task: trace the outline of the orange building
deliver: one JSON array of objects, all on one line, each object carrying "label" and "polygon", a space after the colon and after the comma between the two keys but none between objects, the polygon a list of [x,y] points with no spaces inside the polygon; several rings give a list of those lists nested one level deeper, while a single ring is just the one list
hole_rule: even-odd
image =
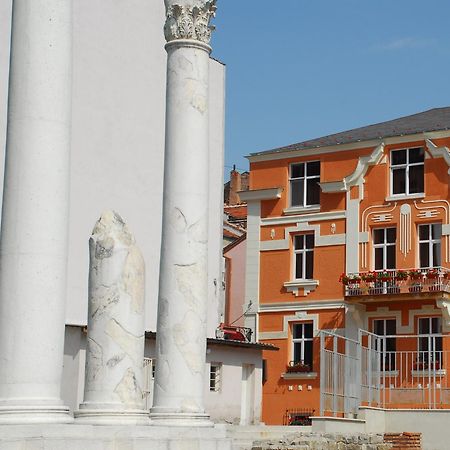
[{"label": "orange building", "polygon": [[440,108],[394,120],[250,155],[250,190],[239,195],[248,204],[246,284],[246,325],[257,330],[256,337],[260,342],[273,344],[280,348],[280,352],[267,352],[265,382],[263,390],[263,421],[268,424],[306,423],[308,415],[355,415],[359,406],[446,408],[450,405],[450,386],[447,382],[447,353],[450,349],[450,306],[448,281],[450,220],[449,184],[450,150],[450,108]]}]

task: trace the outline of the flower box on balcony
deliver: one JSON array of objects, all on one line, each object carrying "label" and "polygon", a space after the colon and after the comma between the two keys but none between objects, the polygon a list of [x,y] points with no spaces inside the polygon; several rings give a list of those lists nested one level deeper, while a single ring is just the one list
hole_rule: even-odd
[{"label": "flower box on balcony", "polygon": [[310,372],[312,371],[312,367],[308,364],[301,362],[290,361],[286,368],[286,373],[305,373]]},{"label": "flower box on balcony", "polygon": [[347,295],[352,296],[357,296],[362,295],[363,291],[361,288],[347,288]]},{"label": "flower box on balcony", "polygon": [[409,287],[409,292],[412,293],[418,293],[422,292],[423,288],[424,287],[420,284],[414,284]]},{"label": "flower box on balcony", "polygon": [[400,292],[400,287],[396,285],[391,285],[393,286],[388,286],[387,289],[386,288],[388,294],[399,294]]}]

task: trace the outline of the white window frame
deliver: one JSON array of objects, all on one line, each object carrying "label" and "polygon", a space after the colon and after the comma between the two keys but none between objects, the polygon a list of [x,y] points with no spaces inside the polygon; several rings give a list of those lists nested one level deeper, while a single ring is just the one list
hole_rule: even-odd
[{"label": "white window frame", "polygon": [[[386,318],[374,319],[372,325],[372,332],[383,339],[377,342],[381,342],[381,346],[377,350],[380,354],[381,369],[386,372],[390,371],[395,370],[396,363],[397,341],[396,337],[394,337],[397,333],[397,318],[390,317]],[[395,324],[395,335],[387,335],[387,322],[392,320]],[[383,334],[376,334],[376,322],[379,322],[383,324]],[[394,350],[387,350],[388,339],[394,343]]]},{"label": "white window frame", "polygon": [[[290,164],[289,169],[289,208],[307,208],[316,207],[320,206],[320,202],[316,204],[307,204],[307,180],[313,179],[317,179],[318,183],[320,182],[320,174],[321,170],[320,164],[320,160],[316,160],[310,161]],[[293,205],[292,199],[293,187],[293,181],[298,181],[303,179],[303,200],[302,204],[297,205]],[[311,163],[319,163],[319,175],[307,176],[307,165]],[[293,166],[304,165],[304,177],[292,177]],[[319,189],[320,192],[320,186]]]},{"label": "white window frame", "polygon": [[[373,270],[394,270],[397,263],[395,260],[394,268],[387,269],[387,254],[388,256],[387,248],[392,246],[396,247],[396,240],[392,243],[387,243],[387,230],[393,228],[395,229],[397,227],[388,227],[384,228],[372,228],[372,236],[373,258]],[[375,269],[375,263],[376,259],[375,254],[377,248],[383,248],[383,267],[380,269]],[[375,244],[374,234],[376,230],[383,230],[384,238],[382,243]]]},{"label": "white window frame", "polygon": [[[442,229],[441,232],[441,237],[437,239],[432,239],[432,225],[442,225],[439,223],[430,223],[428,224],[418,224],[417,235],[418,249],[417,253],[418,257],[418,266],[421,268],[427,268],[440,267],[442,262]],[[428,244],[428,251],[429,265],[426,267],[422,267],[420,259],[420,248],[421,244]],[[441,252],[439,264],[435,264],[433,253],[433,244],[438,244],[436,243],[440,244],[440,248]],[[420,239],[420,228],[425,226],[429,226],[428,233],[428,239]]]},{"label": "white window frame", "polygon": [[[306,248],[306,236],[312,236],[315,238],[314,234],[308,233],[298,235],[294,235],[293,244],[294,253],[293,274],[293,280],[311,280],[314,278],[306,278],[307,269],[306,264],[307,259],[306,256],[308,252],[313,252],[313,266],[311,269],[312,277],[314,273],[314,246],[310,249]],[[297,256],[298,254],[302,255],[302,278],[296,278],[297,268]],[[295,247],[296,237],[300,236],[304,236],[303,243],[303,248],[298,249]]]},{"label": "white window frame", "polygon": [[209,388],[210,392],[219,392],[221,391],[222,383],[222,363],[216,362],[211,362],[210,365]]},{"label": "white window frame", "polygon": [[[430,316],[428,317],[418,317],[417,326],[418,337],[417,350],[419,355],[419,359],[422,358],[425,362],[430,359],[431,354],[431,361],[436,362],[434,361],[438,360],[442,363],[442,328],[442,322],[441,317],[437,316]],[[428,327],[430,331],[429,333],[422,333],[420,332],[421,326],[421,321],[429,321]],[[433,319],[437,320],[438,326],[438,330],[435,332],[433,332]],[[423,339],[427,339],[426,342],[427,342],[426,349],[422,348]],[[439,339],[441,350],[436,350],[436,343],[437,343]],[[419,336],[422,334],[422,338]],[[424,337],[425,334],[428,337]],[[435,348],[429,348],[434,346]]]},{"label": "white window frame", "polygon": [[[409,193],[409,168],[413,166],[424,166],[425,156],[423,162],[413,163],[409,163],[409,154],[410,150],[423,147],[411,147],[409,148],[395,149],[391,150],[390,155],[390,162],[391,160],[390,169],[390,193],[391,197],[395,197],[414,196],[424,194],[424,192],[416,193]],[[393,189],[393,175],[394,169],[402,169],[403,167],[405,170],[405,188],[406,192],[394,194]],[[406,164],[401,164],[393,165],[392,162],[393,158],[392,157],[393,152],[406,151]],[[425,182],[424,185],[424,191],[425,189]]]},{"label": "white window frame", "polygon": [[[300,354],[301,358],[299,362],[306,364],[305,359],[305,342],[313,342],[314,338],[314,326],[313,322],[306,321],[304,322],[297,322],[292,324],[292,342],[291,355],[292,361],[294,361],[295,349],[295,345],[300,345]],[[312,337],[310,338],[305,337],[305,325],[311,325],[312,329]],[[294,338],[294,327],[300,326],[302,331],[301,332],[301,338]],[[313,348],[312,346],[311,365],[311,369],[312,371],[313,353]]]}]

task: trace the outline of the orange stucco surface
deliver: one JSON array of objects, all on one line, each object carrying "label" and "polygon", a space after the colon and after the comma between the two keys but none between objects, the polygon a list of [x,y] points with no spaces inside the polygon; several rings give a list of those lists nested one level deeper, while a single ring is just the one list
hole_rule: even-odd
[{"label": "orange stucco surface", "polygon": [[[295,305],[303,312],[298,321],[307,321],[318,315],[320,329],[335,330],[344,329],[346,321],[344,289],[338,278],[346,269],[347,218],[342,215],[329,218],[322,213],[346,213],[349,201],[359,201],[359,232],[370,236],[367,244],[357,244],[360,272],[374,269],[372,233],[375,228],[397,227],[396,258],[396,269],[405,269],[418,267],[417,226],[428,223],[449,224],[449,167],[443,157],[432,157],[425,140],[388,144],[384,148],[384,156],[375,164],[367,168],[362,182],[342,192],[320,193],[320,207],[308,212],[285,212],[289,205],[289,166],[294,162],[320,161],[320,182],[338,182],[355,172],[360,157],[370,155],[376,148],[364,146],[360,149],[319,152],[315,155],[291,157],[287,151],[285,158],[250,163],[250,190],[281,187],[281,199],[261,201],[260,241],[284,241],[287,236],[287,247],[259,252],[259,304],[270,309],[279,304],[276,312],[260,312],[259,317],[259,333],[263,337],[268,333],[286,332],[283,338],[260,340],[280,347],[280,352],[266,352],[264,357],[267,361],[267,378],[263,390],[263,421],[268,424],[281,424],[286,409],[305,408],[319,413],[320,391],[320,346],[318,337],[314,337],[312,370],[318,376],[288,381],[282,377],[292,356],[291,328],[295,320],[295,311],[288,305]],[[384,295],[379,299],[355,299],[363,308],[366,327],[372,332],[374,318],[401,318],[396,328],[412,326],[416,334],[418,317],[442,317],[442,312],[436,304],[437,295],[421,293],[409,296]],[[425,148],[424,175],[424,196],[390,198],[390,150],[420,147]],[[320,237],[335,239],[334,244],[314,246],[313,277],[319,284],[308,293],[299,286],[298,291],[284,287],[286,282],[295,282],[293,238],[296,234],[316,233],[318,224]],[[411,248],[406,252],[401,250],[399,232],[401,224],[400,207],[408,203],[411,213]],[[446,247],[448,236],[442,235],[442,266],[449,267]],[[341,305],[333,310],[313,307],[332,301]],[[433,140],[436,145],[450,147],[450,137]],[[435,213],[426,215],[420,208],[433,204]],[[413,342],[406,339],[399,344],[399,349],[409,349]],[[379,205],[378,212],[389,215],[388,219],[380,221],[380,215],[370,213]],[[297,221],[310,227],[304,231],[292,231],[297,225]],[[271,224],[266,224],[263,219],[284,218]],[[289,329],[283,330],[287,322]],[[447,342],[444,347],[450,349]]]}]

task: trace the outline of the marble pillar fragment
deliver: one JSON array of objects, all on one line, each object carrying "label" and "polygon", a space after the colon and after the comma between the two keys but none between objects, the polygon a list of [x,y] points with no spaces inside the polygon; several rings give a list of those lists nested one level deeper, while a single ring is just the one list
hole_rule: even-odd
[{"label": "marble pillar fragment", "polygon": [[208,219],[209,97],[209,55],[212,49],[209,45],[212,29],[209,23],[216,11],[215,0],[165,0],[166,12],[165,36],[167,55],[166,128],[163,218],[158,309],[154,402],[150,416],[152,423],[157,425],[208,426],[213,425],[205,411],[203,395],[205,385],[206,331],[207,303],[208,299],[207,276]]},{"label": "marble pillar fragment", "polygon": [[0,423],[65,423],[73,420],[60,398],[63,356],[66,291],[69,192],[72,66],[72,0],[13,0],[12,7],[11,44],[8,98],[7,130],[0,252]]},{"label": "marble pillar fragment", "polygon": [[89,284],[88,327],[84,400],[75,416],[78,423],[112,424],[125,423],[148,424],[148,411],[144,411],[143,388],[143,365],[145,338],[144,334],[144,288],[145,278],[144,261],[132,235],[124,221],[116,212],[106,211],[96,223],[89,244],[90,257]]}]

